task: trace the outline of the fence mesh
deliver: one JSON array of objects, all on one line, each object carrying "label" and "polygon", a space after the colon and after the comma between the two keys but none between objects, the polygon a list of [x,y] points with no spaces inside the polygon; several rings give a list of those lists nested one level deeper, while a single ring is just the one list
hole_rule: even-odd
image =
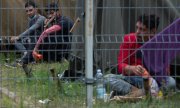
[{"label": "fence mesh", "polygon": [[[94,0],[93,16],[94,20],[93,51],[93,70],[94,82],[85,78],[85,31],[86,6],[84,0],[33,0],[37,5],[37,9],[30,3],[25,8],[25,3],[29,0],[0,0],[0,60],[0,107],[5,108],[45,108],[72,108],[87,107],[88,98],[86,88],[87,84],[91,84],[93,87],[93,99],[92,101],[93,107],[113,108],[126,107],[173,107],[178,107],[180,80],[178,71],[180,71],[180,62],[179,53],[180,49],[179,28],[179,9],[180,0]],[[153,98],[149,101],[143,93],[146,93],[144,80],[141,77],[139,83],[137,80],[133,81],[131,79],[139,77],[133,75],[121,74],[120,66],[119,65],[125,61],[128,65],[137,66],[137,62],[140,58],[143,65],[148,72],[152,71],[151,76],[155,79],[160,77],[173,78],[176,84],[175,88],[164,91],[163,90],[167,88],[159,87],[163,84],[158,83],[159,88],[163,91],[164,97],[163,99]],[[161,19],[159,19],[159,26],[156,33],[151,40],[149,46],[143,43],[142,47],[133,46],[136,40],[127,42],[125,37],[130,36],[129,33],[137,33],[138,27],[136,26],[139,15],[148,15],[154,14]],[[97,99],[96,82],[95,74],[97,69],[101,69],[104,76],[104,81],[106,89],[105,99]],[[125,54],[123,52],[128,52],[127,60],[119,61],[120,53]],[[134,94],[138,95],[134,100],[121,97],[114,98],[111,96],[124,96],[125,94],[133,98]],[[50,18],[54,19],[50,23],[46,29],[44,26]],[[162,74],[157,74],[153,69],[160,69]],[[124,50],[120,47],[123,43],[130,46],[124,47]],[[51,3],[58,3],[57,7],[52,5],[46,6]],[[107,102],[106,97],[110,96],[112,100]],[[18,48],[18,44],[23,44],[24,48]],[[12,39],[18,36],[22,37],[14,41]],[[34,51],[40,54],[33,57]],[[55,9],[58,9],[55,18],[54,15]],[[134,56],[130,52],[137,51]],[[32,27],[35,23],[38,27]],[[135,58],[130,60],[131,55]],[[130,91],[140,91],[140,93]],[[53,30],[47,29],[54,27]],[[38,41],[39,47],[36,47]],[[147,25],[151,24],[150,20]],[[38,40],[42,38],[42,42]],[[158,96],[161,94],[158,91]],[[132,83],[137,82],[136,85]],[[125,58],[124,54],[122,58]]]}]

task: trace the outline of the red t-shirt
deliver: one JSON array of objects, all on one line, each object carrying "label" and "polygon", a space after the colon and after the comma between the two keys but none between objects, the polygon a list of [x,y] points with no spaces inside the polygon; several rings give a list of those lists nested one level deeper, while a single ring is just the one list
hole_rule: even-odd
[{"label": "red t-shirt", "polygon": [[135,33],[132,33],[128,34],[124,36],[124,40],[123,43],[121,43],[120,47],[120,51],[118,57],[118,72],[122,74],[127,75],[124,70],[124,68],[128,65],[142,65],[142,57],[138,57],[137,53],[135,53],[135,50],[139,48],[140,46],[141,48],[141,44],[137,43],[137,39]]}]

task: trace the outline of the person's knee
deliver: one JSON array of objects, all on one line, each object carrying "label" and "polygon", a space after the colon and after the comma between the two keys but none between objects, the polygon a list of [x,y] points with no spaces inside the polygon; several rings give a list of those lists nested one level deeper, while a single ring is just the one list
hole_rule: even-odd
[{"label": "person's knee", "polygon": [[163,86],[161,87],[162,89],[163,90],[167,92],[168,91],[170,91],[175,90],[176,86],[176,82],[174,78],[170,77],[166,77],[166,83],[161,85]]},{"label": "person's knee", "polygon": [[128,94],[131,90],[132,85],[121,79],[117,79],[116,77],[108,77],[110,78],[105,78],[105,79],[104,83],[107,90],[107,91],[111,90],[109,91],[116,91],[119,95],[123,95]]},{"label": "person's knee", "polygon": [[175,89],[176,87],[176,83],[175,79],[171,77],[167,77],[166,82],[167,80],[167,88],[170,89]]}]

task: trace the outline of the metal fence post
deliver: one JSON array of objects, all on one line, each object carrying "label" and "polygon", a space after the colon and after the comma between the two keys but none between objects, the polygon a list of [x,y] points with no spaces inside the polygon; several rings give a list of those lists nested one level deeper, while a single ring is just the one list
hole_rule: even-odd
[{"label": "metal fence post", "polygon": [[[93,0],[86,0],[85,3],[85,66],[86,78],[89,79],[93,79],[93,23],[94,25],[93,20]],[[86,90],[87,88],[87,104],[86,102],[87,108],[92,108],[93,92],[93,86],[92,84],[88,84]]]}]

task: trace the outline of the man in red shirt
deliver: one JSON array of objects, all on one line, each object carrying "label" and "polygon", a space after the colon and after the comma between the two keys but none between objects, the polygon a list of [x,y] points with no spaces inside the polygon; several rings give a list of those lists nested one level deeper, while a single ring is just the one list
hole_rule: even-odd
[{"label": "man in red shirt", "polygon": [[[159,23],[159,17],[158,17],[155,15],[141,15],[143,16],[139,16],[136,23],[136,31],[135,33],[131,33],[124,36],[124,39],[120,46],[120,51],[118,57],[118,71],[123,77],[124,78],[120,79],[115,76],[108,78],[108,84],[111,88],[113,91],[117,91],[119,95],[124,95],[132,91],[133,91],[134,87],[141,88],[143,87],[143,80],[142,76],[146,69],[145,66],[143,66],[142,56],[141,51],[135,51],[139,48],[146,42],[154,36],[157,30]],[[175,85],[175,80],[171,77],[168,78],[170,87]],[[152,81],[156,83],[153,85],[157,85],[155,80]],[[123,82],[125,81],[129,83],[127,83]]]},{"label": "man in red shirt", "polygon": [[148,40],[154,36],[157,30],[159,23],[159,18],[154,15],[141,15],[143,16],[139,16],[137,21],[136,24],[136,31],[135,33],[131,33],[124,36],[124,40],[122,44],[121,42],[120,49],[120,51],[118,57],[118,71],[119,73],[124,75],[125,76],[137,76],[135,77],[127,77],[124,79],[133,85],[134,85],[138,87],[142,87],[142,79],[141,77],[144,71],[146,70],[143,65],[142,59],[142,55],[140,51],[136,52],[136,50],[142,46],[144,42],[148,41]]},{"label": "man in red shirt", "polygon": [[136,24],[136,31],[135,33],[131,33],[124,36],[124,41],[120,46],[120,50],[118,58],[118,71],[123,74],[126,75],[134,75],[139,76],[144,72],[144,68],[142,65],[142,61],[141,52],[135,52],[136,50],[137,49],[142,46],[143,43],[147,41],[154,36],[158,27],[159,23],[159,18],[154,15],[146,16],[148,15],[141,15],[143,16],[139,16],[139,17]]}]

